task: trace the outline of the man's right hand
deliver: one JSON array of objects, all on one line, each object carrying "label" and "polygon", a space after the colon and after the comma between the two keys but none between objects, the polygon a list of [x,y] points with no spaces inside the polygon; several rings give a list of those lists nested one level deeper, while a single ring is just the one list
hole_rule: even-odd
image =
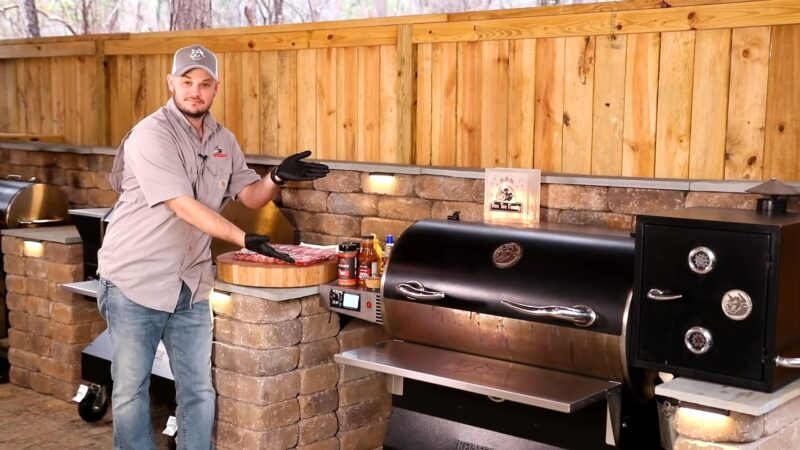
[{"label": "man's right hand", "polygon": [[262,255],[279,259],[289,263],[295,263],[295,260],[287,254],[279,251],[268,244],[269,240],[269,236],[249,233],[246,233],[245,238],[245,248]]}]

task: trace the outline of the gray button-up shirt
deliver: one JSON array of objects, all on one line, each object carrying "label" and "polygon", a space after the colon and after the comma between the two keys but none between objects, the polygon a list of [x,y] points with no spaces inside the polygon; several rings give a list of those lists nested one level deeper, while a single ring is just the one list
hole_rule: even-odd
[{"label": "gray button-up shirt", "polygon": [[118,149],[110,179],[112,186],[121,193],[98,255],[100,276],[114,283],[132,301],[153,309],[170,312],[175,310],[183,281],[191,288],[194,302],[208,299],[214,280],[210,248],[211,237],[179,218],[164,202],[184,195],[193,197],[215,211],[220,211],[226,198],[234,198],[246,186],[260,179],[257,173],[246,166],[243,153],[233,133],[213,119],[209,112],[204,119],[204,133],[202,141],[171,99],[167,104],[138,123],[127,135]]}]

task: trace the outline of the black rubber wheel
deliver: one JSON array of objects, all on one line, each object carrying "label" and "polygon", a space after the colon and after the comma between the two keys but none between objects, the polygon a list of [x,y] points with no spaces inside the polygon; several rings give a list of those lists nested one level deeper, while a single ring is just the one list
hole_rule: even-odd
[{"label": "black rubber wheel", "polygon": [[83,420],[87,422],[98,422],[106,413],[108,408],[109,402],[108,396],[105,394],[106,388],[101,388],[100,392],[89,391],[79,403],[78,406],[78,413]]},{"label": "black rubber wheel", "polygon": [[168,437],[167,446],[168,450],[175,450],[177,449],[177,445],[176,438],[175,436],[170,436]]}]

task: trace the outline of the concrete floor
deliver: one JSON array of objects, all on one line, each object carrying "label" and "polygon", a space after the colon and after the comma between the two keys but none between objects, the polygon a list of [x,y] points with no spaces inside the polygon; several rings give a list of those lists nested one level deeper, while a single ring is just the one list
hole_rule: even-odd
[{"label": "concrete floor", "polygon": [[[6,360],[0,356],[0,449],[18,450],[27,449],[48,450],[88,450],[99,449],[108,450],[112,448],[112,421],[110,411],[99,422],[87,423],[81,419],[77,411],[77,403],[66,402],[8,383]],[[157,449],[168,449],[168,437],[162,434],[168,414],[165,407],[154,402],[152,406],[154,427],[154,433],[157,437]]]}]

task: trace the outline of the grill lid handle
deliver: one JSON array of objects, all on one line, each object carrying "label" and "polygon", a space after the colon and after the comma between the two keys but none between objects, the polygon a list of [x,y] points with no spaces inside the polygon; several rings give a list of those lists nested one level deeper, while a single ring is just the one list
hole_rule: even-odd
[{"label": "grill lid handle", "polygon": [[431,290],[427,288],[419,281],[412,280],[404,283],[398,283],[396,286],[396,290],[404,295],[408,298],[413,300],[428,301],[433,301],[440,300],[445,298],[445,293],[443,292]]},{"label": "grill lid handle", "polygon": [[682,294],[671,294],[667,291],[663,291],[659,289],[650,289],[647,293],[647,298],[658,301],[666,301],[677,300],[682,298]]},{"label": "grill lid handle", "polygon": [[582,305],[576,305],[572,307],[558,306],[533,306],[501,299],[501,303],[505,306],[516,311],[534,316],[541,317],[553,318],[569,322],[577,326],[586,327],[591,326],[597,320],[597,314],[589,307]]},{"label": "grill lid handle", "polygon": [[791,368],[796,369],[800,368],[800,358],[790,358],[779,356],[775,356],[775,362],[777,367]]}]

